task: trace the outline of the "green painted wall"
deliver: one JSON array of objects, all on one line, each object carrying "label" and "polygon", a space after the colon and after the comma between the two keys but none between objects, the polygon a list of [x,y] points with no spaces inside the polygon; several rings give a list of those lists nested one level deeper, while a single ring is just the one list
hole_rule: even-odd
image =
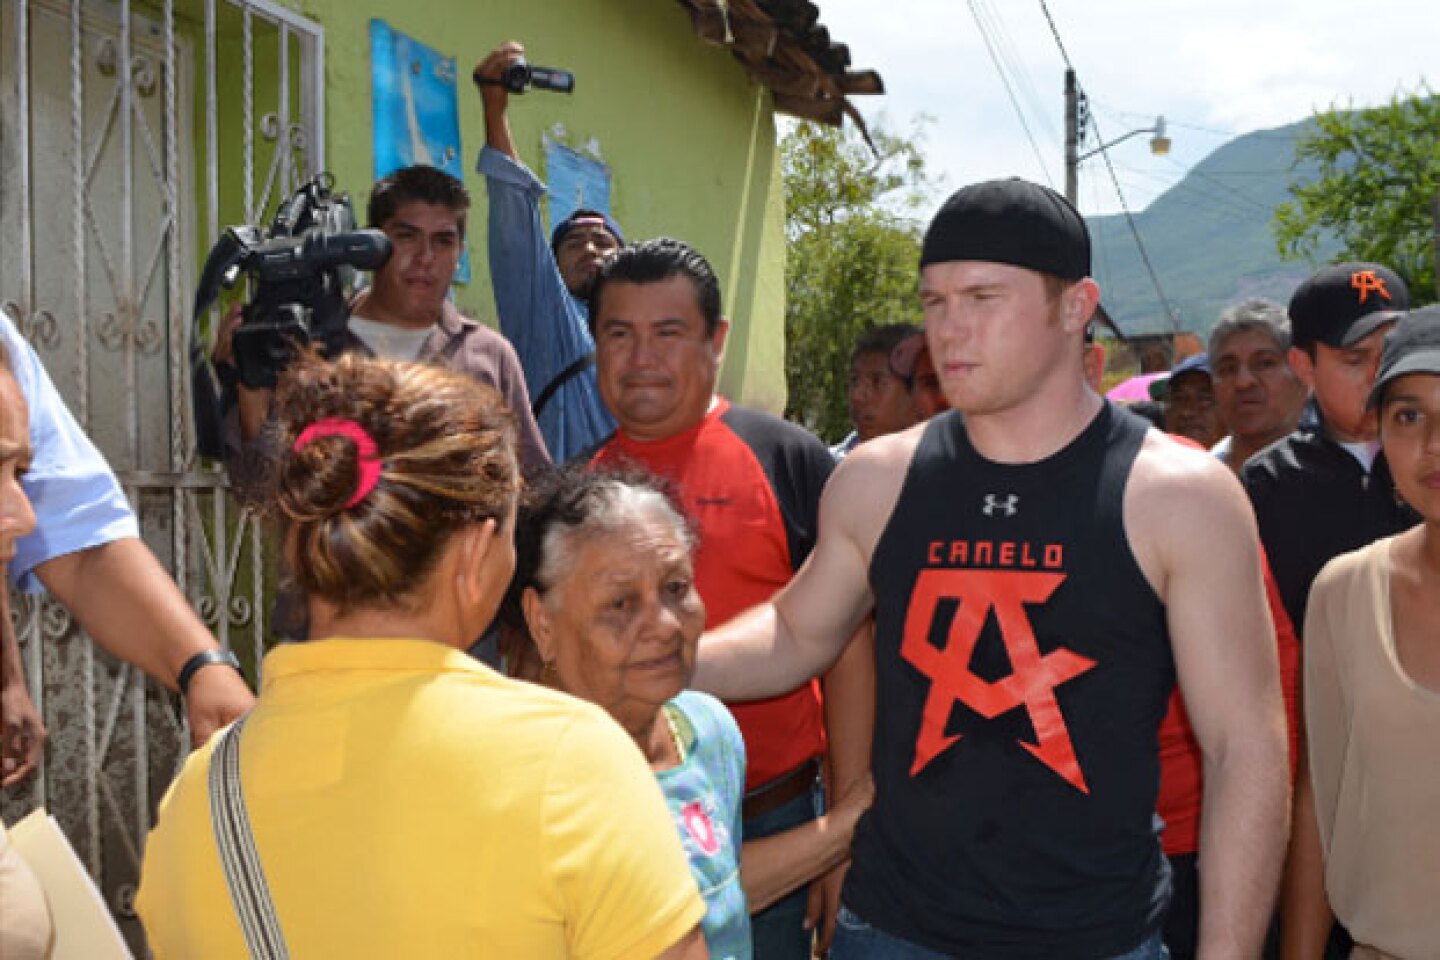
[{"label": "green painted wall", "polygon": [[[480,100],[468,77],[473,64],[504,39],[520,39],[533,62],[570,69],[578,76],[573,97],[535,92],[511,99],[511,121],[522,157],[533,169],[542,165],[541,133],[563,123],[566,143],[579,147],[594,138],[613,174],[612,209],[631,240],[668,233],[691,242],[709,258],[719,274],[732,327],[720,390],[740,402],[779,412],[783,407],[784,213],[773,109],[768,91],[752,81],[728,51],[702,43],[693,32],[688,15],[675,0],[409,0],[288,0],[287,5],[322,24],[327,42],[327,164],[361,207],[372,176],[369,21],[373,16],[457,59],[461,81],[461,136],[468,170],[484,140]],[[471,172],[466,179],[476,200],[470,243],[475,279],[456,293],[462,307],[493,324],[494,306],[486,270],[483,179]]]}]

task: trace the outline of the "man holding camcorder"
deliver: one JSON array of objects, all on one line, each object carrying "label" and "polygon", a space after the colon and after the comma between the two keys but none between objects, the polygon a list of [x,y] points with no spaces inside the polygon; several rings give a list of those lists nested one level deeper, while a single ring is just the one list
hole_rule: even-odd
[{"label": "man holding camcorder", "polygon": [[[520,466],[526,471],[549,464],[549,458],[531,411],[524,378],[513,347],[498,333],[472,319],[463,317],[448,299],[449,286],[463,247],[470,198],[461,181],[431,166],[412,166],[395,171],[375,183],[367,210],[368,225],[384,232],[393,251],[384,264],[374,271],[371,285],[352,298],[347,326],[337,343],[340,351],[358,350],[385,358],[433,363],[470,375],[498,390],[516,419]],[[224,450],[232,484],[243,498],[263,475],[272,448],[263,435],[269,412],[272,390],[246,387],[242,377],[234,377],[236,403],[224,422]],[[282,590],[273,613],[275,628],[282,637],[301,638],[306,629],[303,605]],[[242,320],[239,306],[229,312],[214,355],[217,367],[234,362],[233,337]]]},{"label": "man holding camcorder", "polygon": [[[448,299],[450,283],[462,253],[470,198],[461,181],[435,168],[420,165],[399,169],[375,183],[367,210],[368,225],[384,232],[392,248],[391,256],[373,274],[371,285],[353,298],[342,350],[358,349],[384,358],[432,362],[468,374],[500,391],[517,420],[520,463],[527,469],[550,462],[532,414],[524,379],[515,351],[503,336],[474,320],[462,316]],[[242,488],[250,476],[248,451],[256,443],[268,413],[271,390],[247,388],[242,381],[237,386],[237,414],[229,424],[228,450],[233,482]],[[238,307],[229,313],[214,354],[217,365],[232,362],[232,337],[241,320]]]},{"label": "man holding camcorder", "polygon": [[486,142],[476,167],[486,178],[489,197],[489,258],[501,330],[516,348],[533,396],[535,413],[551,454],[560,463],[591,450],[613,433],[616,425],[599,394],[594,364],[595,345],[588,328],[587,305],[590,289],[601,263],[623,243],[617,223],[601,211],[580,208],[558,223],[548,239],[544,232],[538,205],[547,188],[521,161],[507,121],[508,97],[531,87],[571,93],[575,81],[569,73],[527,64],[522,45],[513,41],[500,45],[475,67],[473,77],[480,91],[485,113]]}]

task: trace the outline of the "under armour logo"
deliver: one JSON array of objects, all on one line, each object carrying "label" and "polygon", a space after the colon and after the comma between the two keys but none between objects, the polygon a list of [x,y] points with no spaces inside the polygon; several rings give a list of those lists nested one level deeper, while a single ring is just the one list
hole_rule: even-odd
[{"label": "under armour logo", "polygon": [[1392,299],[1383,279],[1377,275],[1374,270],[1365,270],[1351,273],[1351,287],[1357,291],[1360,303],[1364,304],[1371,292],[1377,293],[1387,301]]},{"label": "under armour logo", "polygon": [[1006,517],[1015,516],[1018,512],[1019,495],[1009,494],[1003,500],[995,494],[991,493],[985,495],[982,510],[986,516],[995,516],[997,511],[1002,511]]}]

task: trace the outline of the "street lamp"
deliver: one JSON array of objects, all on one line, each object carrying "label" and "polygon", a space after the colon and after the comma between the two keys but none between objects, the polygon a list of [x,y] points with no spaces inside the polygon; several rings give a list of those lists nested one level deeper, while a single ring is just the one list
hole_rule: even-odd
[{"label": "street lamp", "polygon": [[1133,137],[1143,134],[1151,134],[1150,147],[1152,154],[1159,156],[1169,154],[1172,140],[1167,136],[1165,118],[1158,115],[1154,125],[1133,130],[1083,153],[1078,152],[1084,126],[1082,116],[1086,108],[1084,93],[1079,93],[1073,69],[1067,70],[1065,78],[1066,124],[1066,196],[1072,204],[1078,204],[1078,168],[1079,162]]},{"label": "street lamp", "polygon": [[1163,116],[1157,116],[1155,124],[1150,127],[1139,128],[1128,132],[1080,155],[1076,159],[1077,163],[1086,159],[1121,142],[1142,134],[1152,134],[1150,142],[1151,153],[1160,157],[1169,153],[1171,145],[1171,140],[1166,134],[1166,125]]}]

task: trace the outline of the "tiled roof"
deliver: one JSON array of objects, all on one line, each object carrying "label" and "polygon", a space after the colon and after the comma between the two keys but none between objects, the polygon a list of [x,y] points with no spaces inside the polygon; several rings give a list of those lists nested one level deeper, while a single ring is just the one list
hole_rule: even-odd
[{"label": "tiled roof", "polygon": [[831,39],[828,29],[819,23],[820,10],[811,0],[678,0],[691,14],[697,34],[706,41],[727,47],[756,80],[772,90],[776,109],[794,116],[838,126],[847,115],[864,131],[864,123],[847,97],[855,94],[884,94],[883,80],[875,70],[851,71],[849,47]]}]

